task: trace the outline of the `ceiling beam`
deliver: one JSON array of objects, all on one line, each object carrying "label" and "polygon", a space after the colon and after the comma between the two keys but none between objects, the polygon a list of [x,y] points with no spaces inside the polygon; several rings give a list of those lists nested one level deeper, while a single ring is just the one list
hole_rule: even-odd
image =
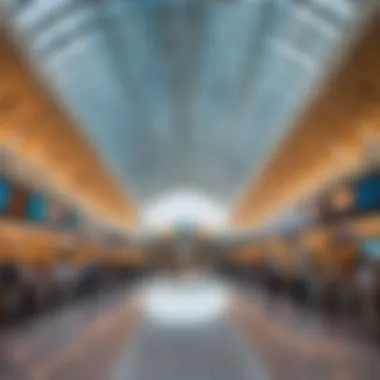
[{"label": "ceiling beam", "polygon": [[363,34],[346,55],[339,69],[333,73],[314,101],[303,112],[293,128],[285,138],[269,161],[258,180],[253,183],[235,209],[233,217],[236,225],[242,227],[259,225],[290,205],[306,196],[343,173],[349,173],[361,166],[370,139],[380,135],[380,51],[379,47],[380,35],[380,12],[376,11]]},{"label": "ceiling beam", "polygon": [[79,131],[64,111],[28,66],[15,45],[6,33],[0,31],[0,145],[8,148],[17,156],[32,166],[36,166],[51,179],[51,187],[67,194],[80,207],[91,208],[90,212],[97,215],[106,222],[125,228],[133,226],[136,221],[137,213],[135,205],[107,169],[96,151]]}]

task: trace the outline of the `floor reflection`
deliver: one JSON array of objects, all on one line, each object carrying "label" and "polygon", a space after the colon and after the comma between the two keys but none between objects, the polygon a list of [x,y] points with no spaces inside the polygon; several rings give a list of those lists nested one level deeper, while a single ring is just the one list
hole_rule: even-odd
[{"label": "floor reflection", "polygon": [[216,278],[201,275],[193,276],[189,276],[167,277],[161,276],[145,284],[140,294],[142,311],[145,318],[150,320],[151,323],[160,324],[164,325],[170,329],[170,327],[184,328],[188,327],[193,328],[198,325],[209,324],[227,315],[229,306],[229,289],[227,285],[220,280]]},{"label": "floor reflection", "polygon": [[[142,301],[142,295],[147,295],[147,284],[137,292],[123,289],[75,303],[23,325],[2,332],[0,338],[0,379],[11,380],[194,380],[242,380],[263,379],[286,380],[333,379],[374,380],[380,378],[380,350],[375,346],[348,333],[345,328],[329,324],[311,313],[302,313],[285,302],[268,306],[269,301],[264,297],[236,289],[232,290],[214,279],[203,279],[199,282],[174,280],[178,287],[172,289],[173,279],[166,281],[156,279],[154,284],[160,283],[161,289],[155,288],[156,294],[150,289],[149,298],[171,288],[171,296],[165,302],[171,304],[182,295],[183,314],[177,313],[170,322],[179,321],[187,323],[157,323]],[[184,314],[195,306],[212,309],[205,301],[213,295],[223,298],[223,307],[216,313],[204,323],[199,323],[200,314],[194,313],[196,323],[191,324],[191,318],[183,319]],[[196,292],[202,298],[196,302]]]}]

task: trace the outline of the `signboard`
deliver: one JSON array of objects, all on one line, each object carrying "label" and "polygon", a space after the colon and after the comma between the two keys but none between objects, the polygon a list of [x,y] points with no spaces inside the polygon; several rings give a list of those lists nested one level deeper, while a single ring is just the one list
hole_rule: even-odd
[{"label": "signboard", "polygon": [[9,204],[11,196],[12,189],[12,185],[8,178],[0,177],[0,215],[2,215],[6,214]]},{"label": "signboard", "polygon": [[380,258],[380,237],[375,237],[377,238],[367,239],[361,242],[361,249],[364,254],[366,258],[373,260],[379,260]]},{"label": "signboard", "polygon": [[354,183],[355,199],[355,207],[356,211],[361,212],[371,211],[372,210],[380,207],[380,173],[371,173],[371,174],[361,178]]},{"label": "signboard", "polygon": [[48,218],[48,214],[49,204],[48,199],[43,193],[39,192],[31,192],[28,197],[27,207],[26,212],[27,219],[32,222],[43,223],[47,222]]}]

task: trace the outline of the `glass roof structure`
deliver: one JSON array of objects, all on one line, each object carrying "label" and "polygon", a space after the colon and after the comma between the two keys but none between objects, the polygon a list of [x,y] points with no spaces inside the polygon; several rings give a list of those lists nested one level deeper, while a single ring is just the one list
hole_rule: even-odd
[{"label": "glass roof structure", "polygon": [[291,126],[296,114],[332,61],[336,58],[337,52],[360,15],[363,2],[351,0],[53,0],[9,0],[8,4],[13,24],[27,55],[43,78],[99,151],[114,173],[138,202],[147,204],[161,194],[172,192],[177,188],[188,188],[201,191],[228,205],[236,199],[250,180],[259,174],[267,158]]}]

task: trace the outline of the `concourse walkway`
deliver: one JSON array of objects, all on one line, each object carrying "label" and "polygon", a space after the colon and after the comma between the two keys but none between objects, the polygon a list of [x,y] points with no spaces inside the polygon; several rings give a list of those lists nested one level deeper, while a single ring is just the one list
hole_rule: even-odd
[{"label": "concourse walkway", "polygon": [[15,380],[104,380],[111,379],[110,374],[112,370],[117,364],[130,335],[134,330],[138,321],[136,311],[131,300],[130,292],[124,288],[103,294],[89,297],[83,300],[78,300],[28,322],[0,332],[0,380]]},{"label": "concourse walkway", "polygon": [[142,325],[133,345],[126,356],[126,360],[119,370],[118,375],[115,380],[174,380],[178,379],[185,380],[232,380],[267,380],[260,361],[250,355],[250,351],[232,325],[230,320],[225,319],[217,321],[211,325],[201,326],[191,329],[172,328],[160,326],[147,322]]},{"label": "concourse walkway", "polygon": [[230,314],[231,293],[228,286],[214,278],[203,277],[195,279],[160,279],[151,283],[141,294],[141,301],[142,319],[139,330],[126,355],[126,359],[119,369],[116,380],[217,380],[265,380],[269,379],[266,374],[262,362],[251,350],[241,335],[241,331],[232,320]]},{"label": "concourse walkway", "polygon": [[[228,309],[223,311],[220,302],[218,313],[214,303],[214,316],[211,312],[202,322],[199,314],[192,314],[193,323],[180,314],[165,323],[162,310],[152,313],[152,304],[141,302],[141,292],[136,294],[125,288],[72,304],[23,325],[1,332],[0,339],[0,378],[10,380],[226,380],[375,380],[380,378],[380,349],[364,341],[360,341],[341,330],[327,326],[311,315],[304,315],[288,306],[279,305],[277,309],[268,309],[263,300],[236,290],[228,294]],[[188,304],[192,296],[190,292],[184,297]],[[166,310],[171,309],[167,298]],[[204,290],[203,302],[208,298]]]}]

